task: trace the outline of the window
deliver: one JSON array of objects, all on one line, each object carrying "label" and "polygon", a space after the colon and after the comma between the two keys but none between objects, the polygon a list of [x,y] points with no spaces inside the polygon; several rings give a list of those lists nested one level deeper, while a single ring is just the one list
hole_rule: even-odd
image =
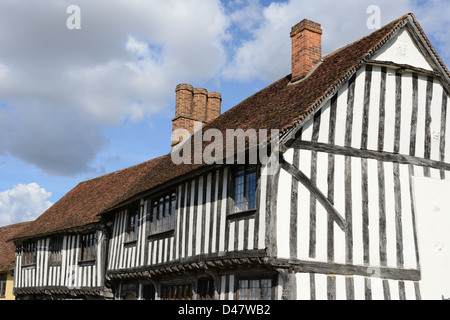
[{"label": "window", "polygon": [[193,293],[192,290],[192,285],[190,284],[186,284],[182,285],[166,285],[161,287],[161,299],[164,300],[192,300]]},{"label": "window", "polygon": [[176,204],[177,198],[175,192],[170,192],[154,199],[153,198],[149,216],[150,223],[149,225],[150,229],[149,233],[150,235],[159,233],[174,229],[175,228],[176,210]]},{"label": "window", "polygon": [[155,286],[152,284],[145,284],[147,285],[143,285],[142,292],[142,298],[145,300],[155,300]]},{"label": "window", "polygon": [[80,236],[81,238],[80,242],[81,248],[79,259],[80,262],[91,261],[95,261],[96,259],[97,241],[95,233],[91,233],[89,234],[85,234]]},{"label": "window", "polygon": [[121,298],[125,300],[136,300],[138,296],[138,288],[137,284],[130,283],[128,284],[122,284],[121,287]]},{"label": "window", "polygon": [[238,167],[234,173],[234,212],[239,212],[243,211],[252,210],[256,208],[256,188],[257,176],[258,170],[257,165],[243,165]]},{"label": "window", "polygon": [[127,240],[128,242],[137,241],[138,234],[139,218],[139,206],[137,205],[128,209],[127,233]]},{"label": "window", "polygon": [[33,243],[29,243],[23,244],[22,249],[22,264],[26,266],[27,265],[31,265],[36,264],[36,256],[37,252],[36,243],[32,242]]},{"label": "window", "polygon": [[215,289],[214,282],[212,278],[203,278],[198,280],[198,284],[197,288],[200,301],[201,300],[210,300],[214,299],[214,295]]},{"label": "window", "polygon": [[272,279],[241,279],[238,282],[237,300],[268,300],[272,299]]},{"label": "window", "polygon": [[2,273],[1,275],[0,273],[0,298],[4,298],[6,294],[6,287],[7,279],[7,275],[6,273]]},{"label": "window", "polygon": [[52,265],[60,265],[61,263],[62,258],[61,254],[62,244],[62,237],[56,237],[50,239],[49,253],[49,263]]}]

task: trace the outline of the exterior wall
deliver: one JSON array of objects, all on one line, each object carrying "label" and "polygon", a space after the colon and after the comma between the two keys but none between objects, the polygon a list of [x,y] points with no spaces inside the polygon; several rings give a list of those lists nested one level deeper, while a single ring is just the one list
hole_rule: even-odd
[{"label": "exterior wall", "polygon": [[[297,297],[307,297],[314,287],[324,297],[346,296],[342,280],[351,279],[350,292],[366,292],[365,297],[420,298],[420,289],[417,284],[420,279],[420,268],[416,204],[428,201],[428,197],[413,192],[413,178],[424,177],[437,180],[450,179],[450,149],[446,147],[450,132],[446,129],[450,120],[447,114],[448,96],[438,78],[406,71],[396,72],[393,68],[367,64],[358,70],[355,77],[351,79],[302,127],[301,136],[284,155],[285,160],[301,171],[324,196],[346,222],[346,228],[342,229],[334,221],[327,210],[306,187],[285,170],[281,169],[279,178],[276,210],[277,220],[277,257],[290,261],[296,261],[300,266],[302,261],[315,262],[314,267],[329,269],[325,274],[306,275],[299,266],[297,276]],[[388,279],[378,285],[379,291],[370,290],[368,284],[361,286],[364,276],[373,283],[380,283],[381,279]],[[394,277],[396,270],[408,271]],[[353,270],[347,266],[363,266]]]},{"label": "exterior wall", "polygon": [[[420,300],[421,298],[417,282],[413,281],[402,281],[375,277],[369,278],[359,275],[352,275],[348,276],[342,275],[330,275],[319,273],[295,273],[297,288],[296,294],[298,300]],[[330,293],[330,286],[336,288]]]},{"label": "exterior wall", "polygon": [[398,32],[390,42],[384,46],[377,52],[373,58],[374,60],[385,61],[390,61],[395,63],[412,65],[421,68],[432,71],[433,69],[427,61],[423,54],[418,47],[412,37],[408,30],[404,28]]},{"label": "exterior wall", "polygon": [[[109,247],[108,271],[166,264],[172,262],[181,262],[188,261],[194,257],[203,258],[223,256],[228,252],[263,249],[265,248],[265,224],[264,213],[265,207],[261,206],[256,212],[248,214],[230,214],[232,201],[228,196],[229,192],[230,171],[229,167],[223,167],[182,183],[176,186],[177,194],[177,204],[175,230],[149,236],[146,230],[149,223],[146,216],[152,199],[141,199],[140,223],[137,243],[129,245],[125,243],[125,229],[128,211],[123,210],[115,214],[112,230],[112,235]],[[264,190],[265,178],[262,178],[257,191]],[[262,199],[256,203],[264,203]]]},{"label": "exterior wall", "polygon": [[414,177],[413,182],[414,192],[415,198],[422,199],[427,199],[427,201],[418,201],[415,203],[417,222],[421,276],[421,283],[420,287],[422,296],[427,298],[436,300],[447,299],[450,297],[450,279],[446,276],[450,267],[450,256],[448,252],[450,245],[450,239],[448,229],[450,222],[450,200],[449,196],[450,186],[450,180],[441,180],[423,177]]},{"label": "exterior wall", "polygon": [[[212,297],[208,297],[206,300],[214,299],[215,300],[240,300],[238,285],[238,281],[244,279],[255,279],[255,273],[259,274],[262,278],[271,280],[272,284],[271,295],[273,300],[277,300],[281,299],[282,287],[280,283],[281,279],[275,272],[267,272],[266,270],[259,268],[247,270],[240,270],[232,268],[223,271],[223,274],[217,275],[214,280],[215,284],[214,292]],[[129,299],[136,300],[146,300],[150,297],[146,297],[144,291],[144,286],[153,286],[155,291],[154,295],[149,299],[154,300],[159,300],[164,299],[161,295],[161,286],[168,285],[190,284],[192,287],[192,300],[203,300],[200,296],[199,289],[197,285],[197,279],[212,278],[209,274],[200,272],[193,277],[173,276],[162,281],[138,280],[133,280],[130,282],[125,281],[118,285],[117,284],[116,297],[117,300],[125,300]],[[130,291],[129,284],[134,284]]]},{"label": "exterior wall", "polygon": [[67,235],[63,237],[63,241],[61,253],[61,263],[58,265],[49,265],[49,248],[50,238],[42,239],[37,241],[37,247],[36,264],[28,265],[22,265],[22,253],[16,253],[15,279],[14,289],[21,291],[39,292],[39,290],[51,289],[60,290],[67,292],[71,290],[86,290],[102,288],[104,283],[103,257],[102,243],[105,237],[102,231],[96,231],[97,241],[96,258],[95,262],[87,263],[79,262],[80,248],[80,235]]},{"label": "exterior wall", "polygon": [[[146,213],[151,200],[142,198],[138,241],[132,245],[124,243],[127,214],[125,209],[114,216],[108,271],[125,273],[194,261],[204,261],[254,249],[265,250],[271,261],[266,266],[278,275],[276,299],[428,299],[421,289],[422,283],[416,204],[427,199],[414,191],[414,181],[419,177],[437,180],[450,179],[450,152],[445,147],[449,137],[447,109],[448,96],[438,78],[409,71],[398,72],[390,66],[364,65],[302,128],[300,135],[291,148],[283,154],[285,160],[303,173],[345,223],[344,227],[339,226],[330,214],[329,209],[320,202],[307,186],[300,182],[282,166],[275,175],[266,175],[264,166],[258,184],[256,213],[242,216],[229,214],[233,204],[230,196],[231,167],[220,168],[177,185],[177,208],[175,230],[148,236]],[[237,277],[239,273],[223,275],[219,272],[221,290],[218,299],[234,299],[235,291],[230,278]],[[286,264],[292,267],[288,273]]]},{"label": "exterior wall", "polygon": [[0,297],[0,301],[3,300],[15,300],[15,296],[13,294],[13,278],[11,274],[11,272],[0,272],[7,275],[5,297],[1,298]]}]

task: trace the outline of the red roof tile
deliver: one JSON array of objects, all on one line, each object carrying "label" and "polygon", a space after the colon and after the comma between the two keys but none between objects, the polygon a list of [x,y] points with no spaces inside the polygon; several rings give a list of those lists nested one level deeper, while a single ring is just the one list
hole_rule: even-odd
[{"label": "red roof tile", "polygon": [[151,171],[165,157],[159,157],[131,167],[101,176],[97,178],[85,181],[79,184],[48,209],[32,223],[28,225],[22,233],[14,238],[37,237],[46,234],[56,233],[62,230],[78,228],[98,222],[99,218],[97,215],[107,209],[121,201],[125,200],[128,193],[133,187],[146,173]]},{"label": "red roof tile", "polygon": [[21,233],[25,227],[32,222],[24,222],[20,223],[6,226],[0,228],[0,272],[9,271],[14,268],[15,254],[15,247],[14,243],[7,241],[11,238],[15,236],[21,236]]}]

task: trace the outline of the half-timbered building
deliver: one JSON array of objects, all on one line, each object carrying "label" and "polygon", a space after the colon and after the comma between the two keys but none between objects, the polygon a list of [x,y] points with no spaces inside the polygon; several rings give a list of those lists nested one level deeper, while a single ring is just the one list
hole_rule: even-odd
[{"label": "half-timbered building", "polygon": [[13,300],[16,298],[13,294],[13,283],[15,260],[15,246],[13,242],[7,241],[19,233],[30,222],[24,222],[5,226],[0,228],[0,300]]},{"label": "half-timbered building", "polygon": [[[324,57],[321,53],[321,26],[306,19],[292,28],[292,72],[220,115],[220,94],[183,84],[176,87],[176,107],[173,130],[184,129],[186,134],[173,136],[171,153],[129,168],[81,183],[31,224],[26,232],[16,239],[15,294],[24,297],[175,299],[426,299],[450,295],[450,283],[438,275],[450,265],[445,253],[448,242],[445,228],[450,213],[442,195],[449,191],[450,159],[447,107],[450,75],[413,15],[407,14],[363,38]],[[235,139],[246,137],[249,131],[264,129],[276,134],[258,135],[261,150],[272,153],[269,161],[250,162],[250,137],[244,148],[233,147],[230,154],[225,136],[231,128]],[[216,161],[209,163],[192,151],[181,164],[173,160],[173,155],[199,149],[204,153],[214,151]],[[208,135],[213,128],[224,135],[213,140]],[[240,156],[246,161],[226,161]]]}]

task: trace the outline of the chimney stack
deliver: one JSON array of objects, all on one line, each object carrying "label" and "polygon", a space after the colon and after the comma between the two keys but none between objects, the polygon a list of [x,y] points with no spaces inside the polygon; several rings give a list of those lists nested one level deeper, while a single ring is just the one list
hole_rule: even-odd
[{"label": "chimney stack", "polygon": [[195,130],[194,123],[199,121],[202,125],[213,120],[219,116],[221,112],[221,97],[220,93],[214,92],[209,92],[205,89],[201,88],[194,88],[188,84],[178,84],[175,89],[176,95],[175,117],[173,120],[172,133],[178,129],[183,129],[187,130],[185,135],[176,140],[172,139],[172,149]]},{"label": "chimney stack", "polygon": [[322,32],[321,25],[315,22],[305,19],[292,27],[290,35],[292,42],[292,81],[297,80],[307,75],[322,58],[321,45],[321,38]]}]

